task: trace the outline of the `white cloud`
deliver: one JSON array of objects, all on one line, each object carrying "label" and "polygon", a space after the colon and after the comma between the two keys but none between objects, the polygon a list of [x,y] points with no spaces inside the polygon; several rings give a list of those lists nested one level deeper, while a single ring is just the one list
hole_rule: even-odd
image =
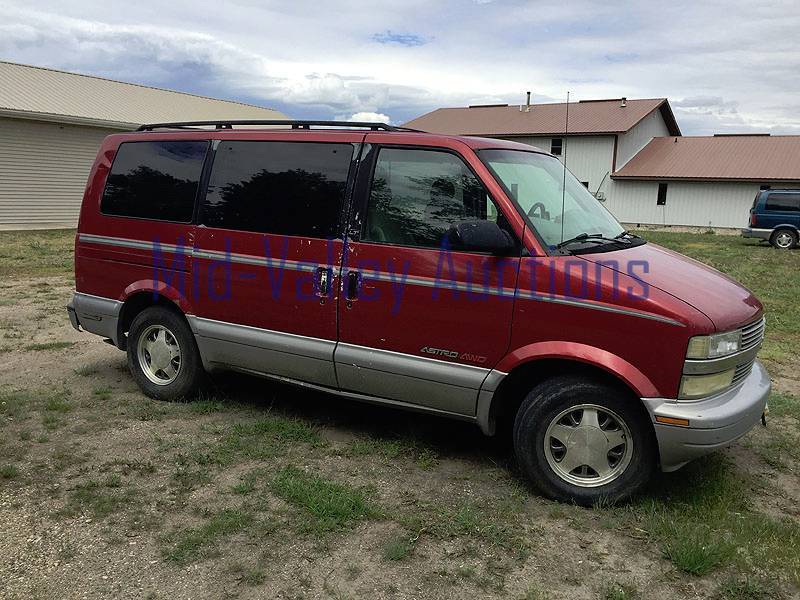
[{"label": "white cloud", "polygon": [[[794,94],[800,86],[800,4],[754,4],[749,0],[732,0],[722,4],[689,2],[628,4],[563,1],[468,3],[457,0],[386,0],[373,10],[363,11],[359,0],[341,0],[323,3],[306,0],[275,4],[244,0],[221,4],[207,0],[138,1],[118,10],[107,0],[40,0],[35,11],[26,3],[0,1],[0,58],[277,106],[294,117],[323,118],[360,113],[392,114],[397,124],[436,107],[495,102],[523,103],[525,90],[533,90],[536,101],[565,97],[567,89],[575,99],[605,97],[670,97],[684,133],[742,130],[796,131],[800,126],[800,111]],[[402,32],[402,40],[424,40],[425,44],[381,43],[374,40],[387,32]]]},{"label": "white cloud", "polygon": [[346,120],[356,122],[371,122],[384,123],[388,124],[391,123],[391,119],[387,114],[372,112],[357,112]]}]

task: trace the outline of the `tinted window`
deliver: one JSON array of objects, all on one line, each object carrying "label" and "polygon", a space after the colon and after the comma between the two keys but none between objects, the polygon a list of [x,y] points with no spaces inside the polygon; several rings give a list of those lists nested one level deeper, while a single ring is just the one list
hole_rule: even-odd
[{"label": "tinted window", "polygon": [[339,215],[342,207],[353,149],[351,144],[243,141],[239,142],[221,142],[217,149],[202,218],[205,224],[212,227],[267,233],[324,238],[335,236],[338,230]]},{"label": "tinted window", "polygon": [[658,187],[657,198],[657,205],[662,206],[666,205],[667,196],[668,184],[664,183],[659,183]]},{"label": "tinted window", "polygon": [[485,220],[498,221],[498,212],[481,183],[458,157],[446,152],[384,148],[380,150],[370,192],[364,240],[420,247],[440,248],[450,227],[459,222],[473,220]]},{"label": "tinted window", "polygon": [[771,211],[790,211],[795,212],[800,211],[800,192],[798,193],[770,193],[767,198],[766,203],[766,210]]},{"label": "tinted window", "polygon": [[163,141],[159,142],[128,142],[120,145],[107,180],[100,210],[105,214],[180,222],[189,222],[192,218],[194,203],[208,145],[206,141]]},{"label": "tinted window", "polygon": [[563,138],[553,138],[551,141],[551,154],[556,155],[561,155],[563,146]]}]

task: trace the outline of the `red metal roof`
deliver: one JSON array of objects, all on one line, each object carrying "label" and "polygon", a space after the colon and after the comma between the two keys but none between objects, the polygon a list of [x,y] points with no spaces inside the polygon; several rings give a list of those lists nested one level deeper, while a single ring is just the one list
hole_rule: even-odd
[{"label": "red metal roof", "polygon": [[[564,135],[565,129],[566,103],[550,104],[532,104],[529,111],[518,105],[507,106],[501,105],[438,109],[410,121],[404,126],[433,133],[453,135],[496,136]],[[661,111],[670,133],[680,136],[680,131],[666,99],[629,99],[623,107],[620,99],[575,102],[569,104],[569,116],[568,133],[574,135],[611,134],[627,132],[656,109]]]},{"label": "red metal roof", "polygon": [[769,182],[778,181],[800,181],[800,136],[733,135],[729,136],[656,137],[621,169],[611,176],[616,179],[676,179],[699,180],[727,180]]}]

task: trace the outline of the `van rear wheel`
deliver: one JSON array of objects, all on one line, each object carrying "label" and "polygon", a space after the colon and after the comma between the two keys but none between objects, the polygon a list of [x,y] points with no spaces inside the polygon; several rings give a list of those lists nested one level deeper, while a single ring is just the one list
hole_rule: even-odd
[{"label": "van rear wheel", "polygon": [[539,384],[527,395],[517,414],[514,426],[514,448],[520,467],[542,493],[550,498],[585,505],[623,500],[640,490],[648,481],[657,460],[651,425],[634,399],[615,387],[574,376],[560,376]]},{"label": "van rear wheel", "polygon": [[183,317],[163,307],[150,307],[141,312],[132,322],[129,333],[127,347],[128,366],[133,377],[144,393],[153,398],[163,400],[175,400],[192,397],[197,393],[203,374],[203,368],[193,333]]},{"label": "van rear wheel", "polygon": [[790,249],[797,245],[798,239],[797,232],[789,229],[780,229],[773,233],[770,238],[770,242],[773,247],[780,249]]}]

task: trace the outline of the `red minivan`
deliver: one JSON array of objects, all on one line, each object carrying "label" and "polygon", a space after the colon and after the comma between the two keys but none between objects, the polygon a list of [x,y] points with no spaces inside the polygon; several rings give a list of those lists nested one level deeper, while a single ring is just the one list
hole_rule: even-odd
[{"label": "red minivan", "polygon": [[669,472],[746,434],[764,414],[771,383],[757,357],[766,325],[761,304],[747,289],[713,269],[630,234],[554,157],[531,146],[493,139],[435,135],[381,125],[320,122],[239,122],[154,124],[106,138],[91,172],[81,211],[75,246],[76,292],[67,309],[73,326],[101,336],[126,353],[131,374],[147,396],[168,400],[193,396],[208,371],[230,369],[306,386],[346,397],[475,422],[487,435],[510,430],[520,468],[548,497],[584,504],[627,497],[642,487],[656,466]]}]

